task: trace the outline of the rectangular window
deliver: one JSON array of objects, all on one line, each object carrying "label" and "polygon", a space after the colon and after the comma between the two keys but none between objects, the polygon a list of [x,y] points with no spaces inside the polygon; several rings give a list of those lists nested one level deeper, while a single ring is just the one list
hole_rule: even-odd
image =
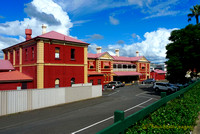
[{"label": "rectangular window", "polygon": [[34,47],[32,47],[32,59],[34,59]]},{"label": "rectangular window", "polygon": [[55,50],[55,58],[58,59],[60,58],[60,48],[56,47]]},{"label": "rectangular window", "polygon": [[71,59],[74,60],[75,58],[75,49],[71,49]]},{"label": "rectangular window", "polygon": [[101,85],[101,79],[98,79],[98,85]]}]

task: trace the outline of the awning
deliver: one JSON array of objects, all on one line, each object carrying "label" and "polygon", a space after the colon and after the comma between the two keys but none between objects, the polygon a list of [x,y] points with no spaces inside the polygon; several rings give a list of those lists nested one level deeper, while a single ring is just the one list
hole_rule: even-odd
[{"label": "awning", "polygon": [[104,66],[110,66],[108,62],[104,62]]},{"label": "awning", "polygon": [[93,62],[89,62],[90,67],[91,66],[94,66]]},{"label": "awning", "polygon": [[88,71],[88,76],[93,75],[104,75],[104,74],[94,71]]},{"label": "awning", "polygon": [[122,71],[124,72],[121,71],[119,72],[115,72],[113,73],[117,76],[136,76],[143,75],[141,73],[130,71]]}]

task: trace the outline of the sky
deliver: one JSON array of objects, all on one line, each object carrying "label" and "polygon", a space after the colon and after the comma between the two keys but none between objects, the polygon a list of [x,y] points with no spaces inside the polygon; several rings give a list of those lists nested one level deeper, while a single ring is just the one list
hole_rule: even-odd
[{"label": "sky", "polygon": [[[102,47],[102,52],[106,51],[115,56],[115,49],[119,49],[119,55],[122,56],[132,57],[136,56],[136,51],[139,51],[139,56],[144,56],[153,63],[162,63],[166,61],[166,51],[165,46],[170,42],[168,39],[172,31],[186,27],[189,24],[195,24],[195,18],[192,18],[192,21],[188,22],[187,14],[190,14],[190,9],[195,5],[200,3],[195,0],[151,0],[8,0],[1,1],[0,16],[0,50],[9,47],[25,40],[25,28],[31,28],[33,32],[32,37],[34,37],[42,34],[42,30],[41,28],[42,24],[47,24],[47,32],[56,31],[83,41],[89,43],[88,50],[89,53],[96,53],[96,47]],[[0,59],[3,59],[3,52],[0,51]]]}]

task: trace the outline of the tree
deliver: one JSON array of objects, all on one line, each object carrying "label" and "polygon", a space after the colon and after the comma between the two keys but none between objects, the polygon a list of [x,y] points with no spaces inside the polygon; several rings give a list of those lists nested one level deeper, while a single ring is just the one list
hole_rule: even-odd
[{"label": "tree", "polygon": [[187,71],[189,70],[193,71],[194,69],[197,73],[200,72],[200,46],[200,26],[198,25],[193,25],[191,24],[186,27],[187,28],[172,31],[171,35],[168,40],[172,41],[166,47],[167,50],[166,55],[167,53],[166,58],[169,60],[166,62],[167,66],[167,79],[171,82],[177,82],[182,83],[186,81],[187,80],[185,77]]},{"label": "tree", "polygon": [[197,6],[193,6],[193,8],[190,8],[190,11],[193,13],[188,14],[188,21],[191,21],[191,18],[194,17],[196,18],[196,23],[199,24],[199,19],[198,18],[200,14],[200,5],[195,5]]}]

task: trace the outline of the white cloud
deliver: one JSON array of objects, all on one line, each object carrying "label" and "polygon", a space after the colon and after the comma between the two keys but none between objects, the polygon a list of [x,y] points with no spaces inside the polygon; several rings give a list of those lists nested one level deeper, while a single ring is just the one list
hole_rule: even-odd
[{"label": "white cloud", "polygon": [[[48,27],[47,28],[47,32],[53,30],[64,34],[69,35],[69,30],[73,25],[70,20],[68,14],[57,4],[51,0],[34,0],[30,3],[28,3],[26,9],[25,7],[25,11],[29,17],[30,18],[24,18],[22,21],[18,20],[2,23],[0,23],[0,38],[5,38],[6,40],[2,42],[1,40],[0,45],[0,49],[3,48],[13,45],[19,42],[17,39],[11,37],[7,38],[6,36],[13,36],[24,37],[25,35],[25,30],[28,26],[32,29],[33,33],[32,37],[34,37],[42,34],[41,24],[48,23],[46,24],[50,26]],[[49,23],[44,19],[51,19],[51,21],[49,21]],[[9,41],[12,40],[12,42]],[[33,12],[35,13],[30,13]]]},{"label": "white cloud", "polygon": [[[139,55],[141,56],[145,56],[148,60],[154,63],[159,62],[164,62],[166,61],[165,56],[166,58],[166,48],[165,48],[168,43],[170,43],[170,41],[168,39],[170,36],[171,31],[176,30],[177,30],[176,28],[172,29],[159,28],[158,30],[150,32],[146,32],[144,35],[145,39],[141,42],[131,44],[119,45],[120,44],[114,45],[108,45],[108,47],[106,48],[102,48],[103,51],[113,52],[109,54],[111,54],[115,55],[114,51],[116,50],[114,49],[120,49],[120,56],[125,56],[132,57],[136,56],[136,51],[139,51]],[[89,47],[94,47],[96,46],[91,46],[94,44],[90,44],[92,45]],[[97,46],[96,43],[95,45]]]},{"label": "white cloud", "polygon": [[112,25],[118,25],[119,24],[119,20],[115,18],[113,17],[115,16],[109,16],[109,20]]}]

